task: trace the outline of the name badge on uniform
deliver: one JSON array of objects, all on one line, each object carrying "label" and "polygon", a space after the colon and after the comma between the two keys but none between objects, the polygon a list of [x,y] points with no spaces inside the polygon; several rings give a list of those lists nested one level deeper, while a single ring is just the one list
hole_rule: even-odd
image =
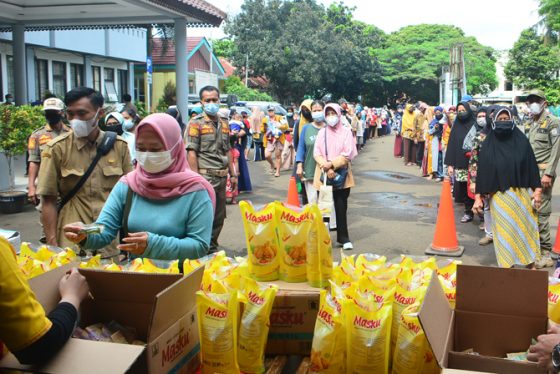
[{"label": "name badge on uniform", "polygon": [[558,128],[553,128],[550,132],[551,135],[555,137],[557,137],[559,134]]},{"label": "name badge on uniform", "polygon": [[214,132],[214,126],[207,124],[203,124],[201,130],[201,135],[209,134],[213,134]]}]

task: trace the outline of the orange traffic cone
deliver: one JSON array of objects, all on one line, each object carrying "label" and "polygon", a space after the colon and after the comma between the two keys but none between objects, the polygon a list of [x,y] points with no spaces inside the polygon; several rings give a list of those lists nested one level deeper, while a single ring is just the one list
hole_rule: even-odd
[{"label": "orange traffic cone", "polygon": [[552,251],[553,252],[560,255],[560,220],[559,218],[558,225],[558,229],[557,231],[556,238]]},{"label": "orange traffic cone", "polygon": [[296,179],[293,175],[290,179],[289,184],[288,191],[287,204],[290,205],[297,207],[300,207],[300,203],[297,188],[297,184]]},{"label": "orange traffic cone", "polygon": [[442,192],[440,199],[439,208],[434,238],[432,243],[425,252],[425,254],[458,257],[462,256],[465,247],[459,246],[456,231],[451,190],[451,183],[449,177],[446,177],[443,183]]}]

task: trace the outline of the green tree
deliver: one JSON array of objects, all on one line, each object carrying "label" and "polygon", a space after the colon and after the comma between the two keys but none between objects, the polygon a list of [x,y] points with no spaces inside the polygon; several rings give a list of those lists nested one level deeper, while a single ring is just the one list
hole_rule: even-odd
[{"label": "green tree", "polygon": [[449,65],[450,53],[450,47],[456,43],[463,43],[467,84],[467,91],[471,94],[484,94],[490,92],[497,84],[495,64],[496,60],[493,49],[483,46],[474,37],[466,37],[460,28],[448,25],[433,25],[423,24],[404,27],[388,36],[384,47],[372,50],[371,55],[379,61],[382,71],[385,90],[385,94],[390,95],[397,92],[403,92],[414,98],[433,103],[439,101],[439,79],[443,66]]},{"label": "green tree", "polygon": [[539,0],[539,14],[542,18],[540,24],[546,26],[545,39],[546,44],[549,44],[551,38],[555,33],[557,36],[560,31],[560,0]]},{"label": "green tree", "polygon": [[214,54],[218,57],[223,57],[229,60],[233,55],[235,51],[236,45],[231,39],[226,38],[224,39],[211,40],[212,49]]},{"label": "green tree", "polygon": [[560,66],[560,49],[556,46],[544,43],[545,36],[538,34],[535,28],[530,28],[523,31],[509,54],[509,60],[505,68],[505,74],[507,78],[520,87],[526,89],[532,89],[536,88],[544,90],[550,103],[559,103],[560,96],[559,85],[557,77]]}]

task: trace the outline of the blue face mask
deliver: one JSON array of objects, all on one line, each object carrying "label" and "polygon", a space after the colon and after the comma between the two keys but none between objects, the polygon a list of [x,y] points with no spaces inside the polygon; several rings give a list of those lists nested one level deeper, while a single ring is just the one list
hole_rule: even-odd
[{"label": "blue face mask", "polygon": [[128,131],[130,131],[134,126],[134,124],[132,120],[125,120],[122,126],[123,130]]},{"label": "blue face mask", "polygon": [[207,114],[211,116],[216,116],[219,110],[220,109],[219,104],[214,103],[204,104],[203,108],[206,113]]},{"label": "blue face mask", "polygon": [[315,122],[324,122],[325,119],[324,114],[322,111],[320,112],[312,112],[312,117]]}]

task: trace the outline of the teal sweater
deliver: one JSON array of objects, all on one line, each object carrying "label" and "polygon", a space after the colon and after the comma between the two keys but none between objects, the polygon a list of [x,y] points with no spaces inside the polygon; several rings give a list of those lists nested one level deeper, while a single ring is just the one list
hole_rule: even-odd
[{"label": "teal sweater", "polygon": [[[213,209],[211,200],[206,191],[196,191],[176,198],[161,200],[152,200],[133,193],[132,203],[128,220],[128,232],[148,232],[148,244],[147,248],[141,257],[165,260],[181,260],[199,258],[207,254],[211,237],[213,218]],[[118,235],[121,227],[124,207],[128,190],[128,186],[122,182],[118,182],[111,192],[96,223],[104,225],[104,231],[100,234],[89,235],[84,247],[88,249],[98,249],[110,244]]]}]

